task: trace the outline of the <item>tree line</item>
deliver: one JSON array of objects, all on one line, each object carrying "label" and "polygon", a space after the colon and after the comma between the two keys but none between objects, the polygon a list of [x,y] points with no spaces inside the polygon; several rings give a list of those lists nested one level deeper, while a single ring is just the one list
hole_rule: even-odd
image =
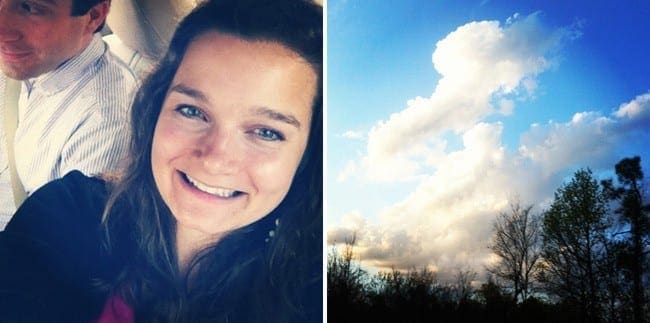
[{"label": "tree line", "polygon": [[327,264],[327,310],[329,322],[610,322],[650,322],[650,309],[648,305],[650,290],[650,262],[647,256],[650,251],[650,206],[647,202],[648,193],[645,189],[640,157],[623,158],[615,167],[616,179],[598,181],[589,168],[577,170],[571,179],[556,190],[553,201],[547,209],[538,213],[533,212],[533,206],[512,201],[508,210],[498,215],[493,225],[493,234],[487,246],[499,260],[486,267],[487,279],[480,287],[474,288],[471,284],[477,274],[469,270],[458,270],[453,282],[440,282],[434,273],[426,269],[412,269],[406,272],[396,270],[370,275],[360,267],[353,251],[354,239],[342,249],[330,249]]}]

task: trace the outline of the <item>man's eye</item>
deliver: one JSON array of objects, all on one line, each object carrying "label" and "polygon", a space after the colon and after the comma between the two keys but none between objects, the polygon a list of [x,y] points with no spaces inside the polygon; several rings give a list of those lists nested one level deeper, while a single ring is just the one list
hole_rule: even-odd
[{"label": "man's eye", "polygon": [[42,11],[38,9],[40,8],[34,7],[31,3],[27,2],[21,2],[20,4],[20,8],[24,13],[31,14],[38,14]]},{"label": "man's eye", "polygon": [[181,105],[176,108],[176,111],[186,118],[195,119],[200,119],[207,122],[207,118],[199,108],[192,106],[185,105]]},{"label": "man's eye", "polygon": [[279,132],[278,131],[266,128],[258,128],[253,130],[253,132],[255,135],[263,140],[268,141],[282,141],[285,139],[283,135]]}]

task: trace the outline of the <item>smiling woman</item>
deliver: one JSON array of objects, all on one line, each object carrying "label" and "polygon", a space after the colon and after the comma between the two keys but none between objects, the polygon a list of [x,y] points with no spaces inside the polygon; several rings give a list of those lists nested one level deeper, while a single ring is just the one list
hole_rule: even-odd
[{"label": "smiling woman", "polygon": [[153,177],[163,199],[176,220],[179,255],[182,265],[191,258],[192,250],[186,246],[202,245],[202,240],[213,241],[223,234],[258,220],[273,210],[286,195],[306,146],[317,79],[314,69],[295,52],[275,42],[264,40],[246,40],[219,32],[208,32],[198,37],[191,43],[171,84],[171,88],[163,104],[153,137],[152,158]]},{"label": "smiling woman", "polygon": [[318,322],[322,317],[322,7],[309,2],[296,0],[254,1],[208,1],[187,16],[175,33],[168,52],[152,75],[144,82],[132,107],[130,163],[116,180],[89,178],[75,172],[38,190],[21,207],[0,237],[0,269],[0,321],[29,314],[37,321],[72,321],[253,322]]}]

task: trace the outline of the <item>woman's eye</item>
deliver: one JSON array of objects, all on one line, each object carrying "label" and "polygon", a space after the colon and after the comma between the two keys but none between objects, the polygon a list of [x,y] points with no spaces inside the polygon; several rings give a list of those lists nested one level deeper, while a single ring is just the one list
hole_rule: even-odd
[{"label": "woman's eye", "polygon": [[199,108],[192,106],[185,105],[181,105],[176,108],[176,111],[186,118],[195,119],[200,119],[207,122],[207,118]]},{"label": "woman's eye", "polygon": [[258,128],[253,130],[253,132],[255,135],[263,140],[268,141],[282,141],[285,139],[283,135],[279,132],[271,129],[265,128]]}]

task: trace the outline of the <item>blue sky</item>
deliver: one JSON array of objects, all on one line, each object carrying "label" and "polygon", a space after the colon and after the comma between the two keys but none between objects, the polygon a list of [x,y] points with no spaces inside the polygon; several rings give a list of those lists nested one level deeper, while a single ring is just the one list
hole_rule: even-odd
[{"label": "blue sky", "polygon": [[610,175],[615,163],[622,158],[640,154],[646,174],[650,178],[650,50],[650,2],[574,1],[377,1],[328,0],[327,5],[328,42],[327,95],[327,170],[326,221],[329,243],[340,242],[355,231],[359,253],[365,264],[379,269],[429,266],[443,277],[446,273],[468,268],[481,273],[491,257],[486,247],[493,219],[515,198],[541,212],[551,202],[554,191],[579,167],[590,167],[600,178]]}]

